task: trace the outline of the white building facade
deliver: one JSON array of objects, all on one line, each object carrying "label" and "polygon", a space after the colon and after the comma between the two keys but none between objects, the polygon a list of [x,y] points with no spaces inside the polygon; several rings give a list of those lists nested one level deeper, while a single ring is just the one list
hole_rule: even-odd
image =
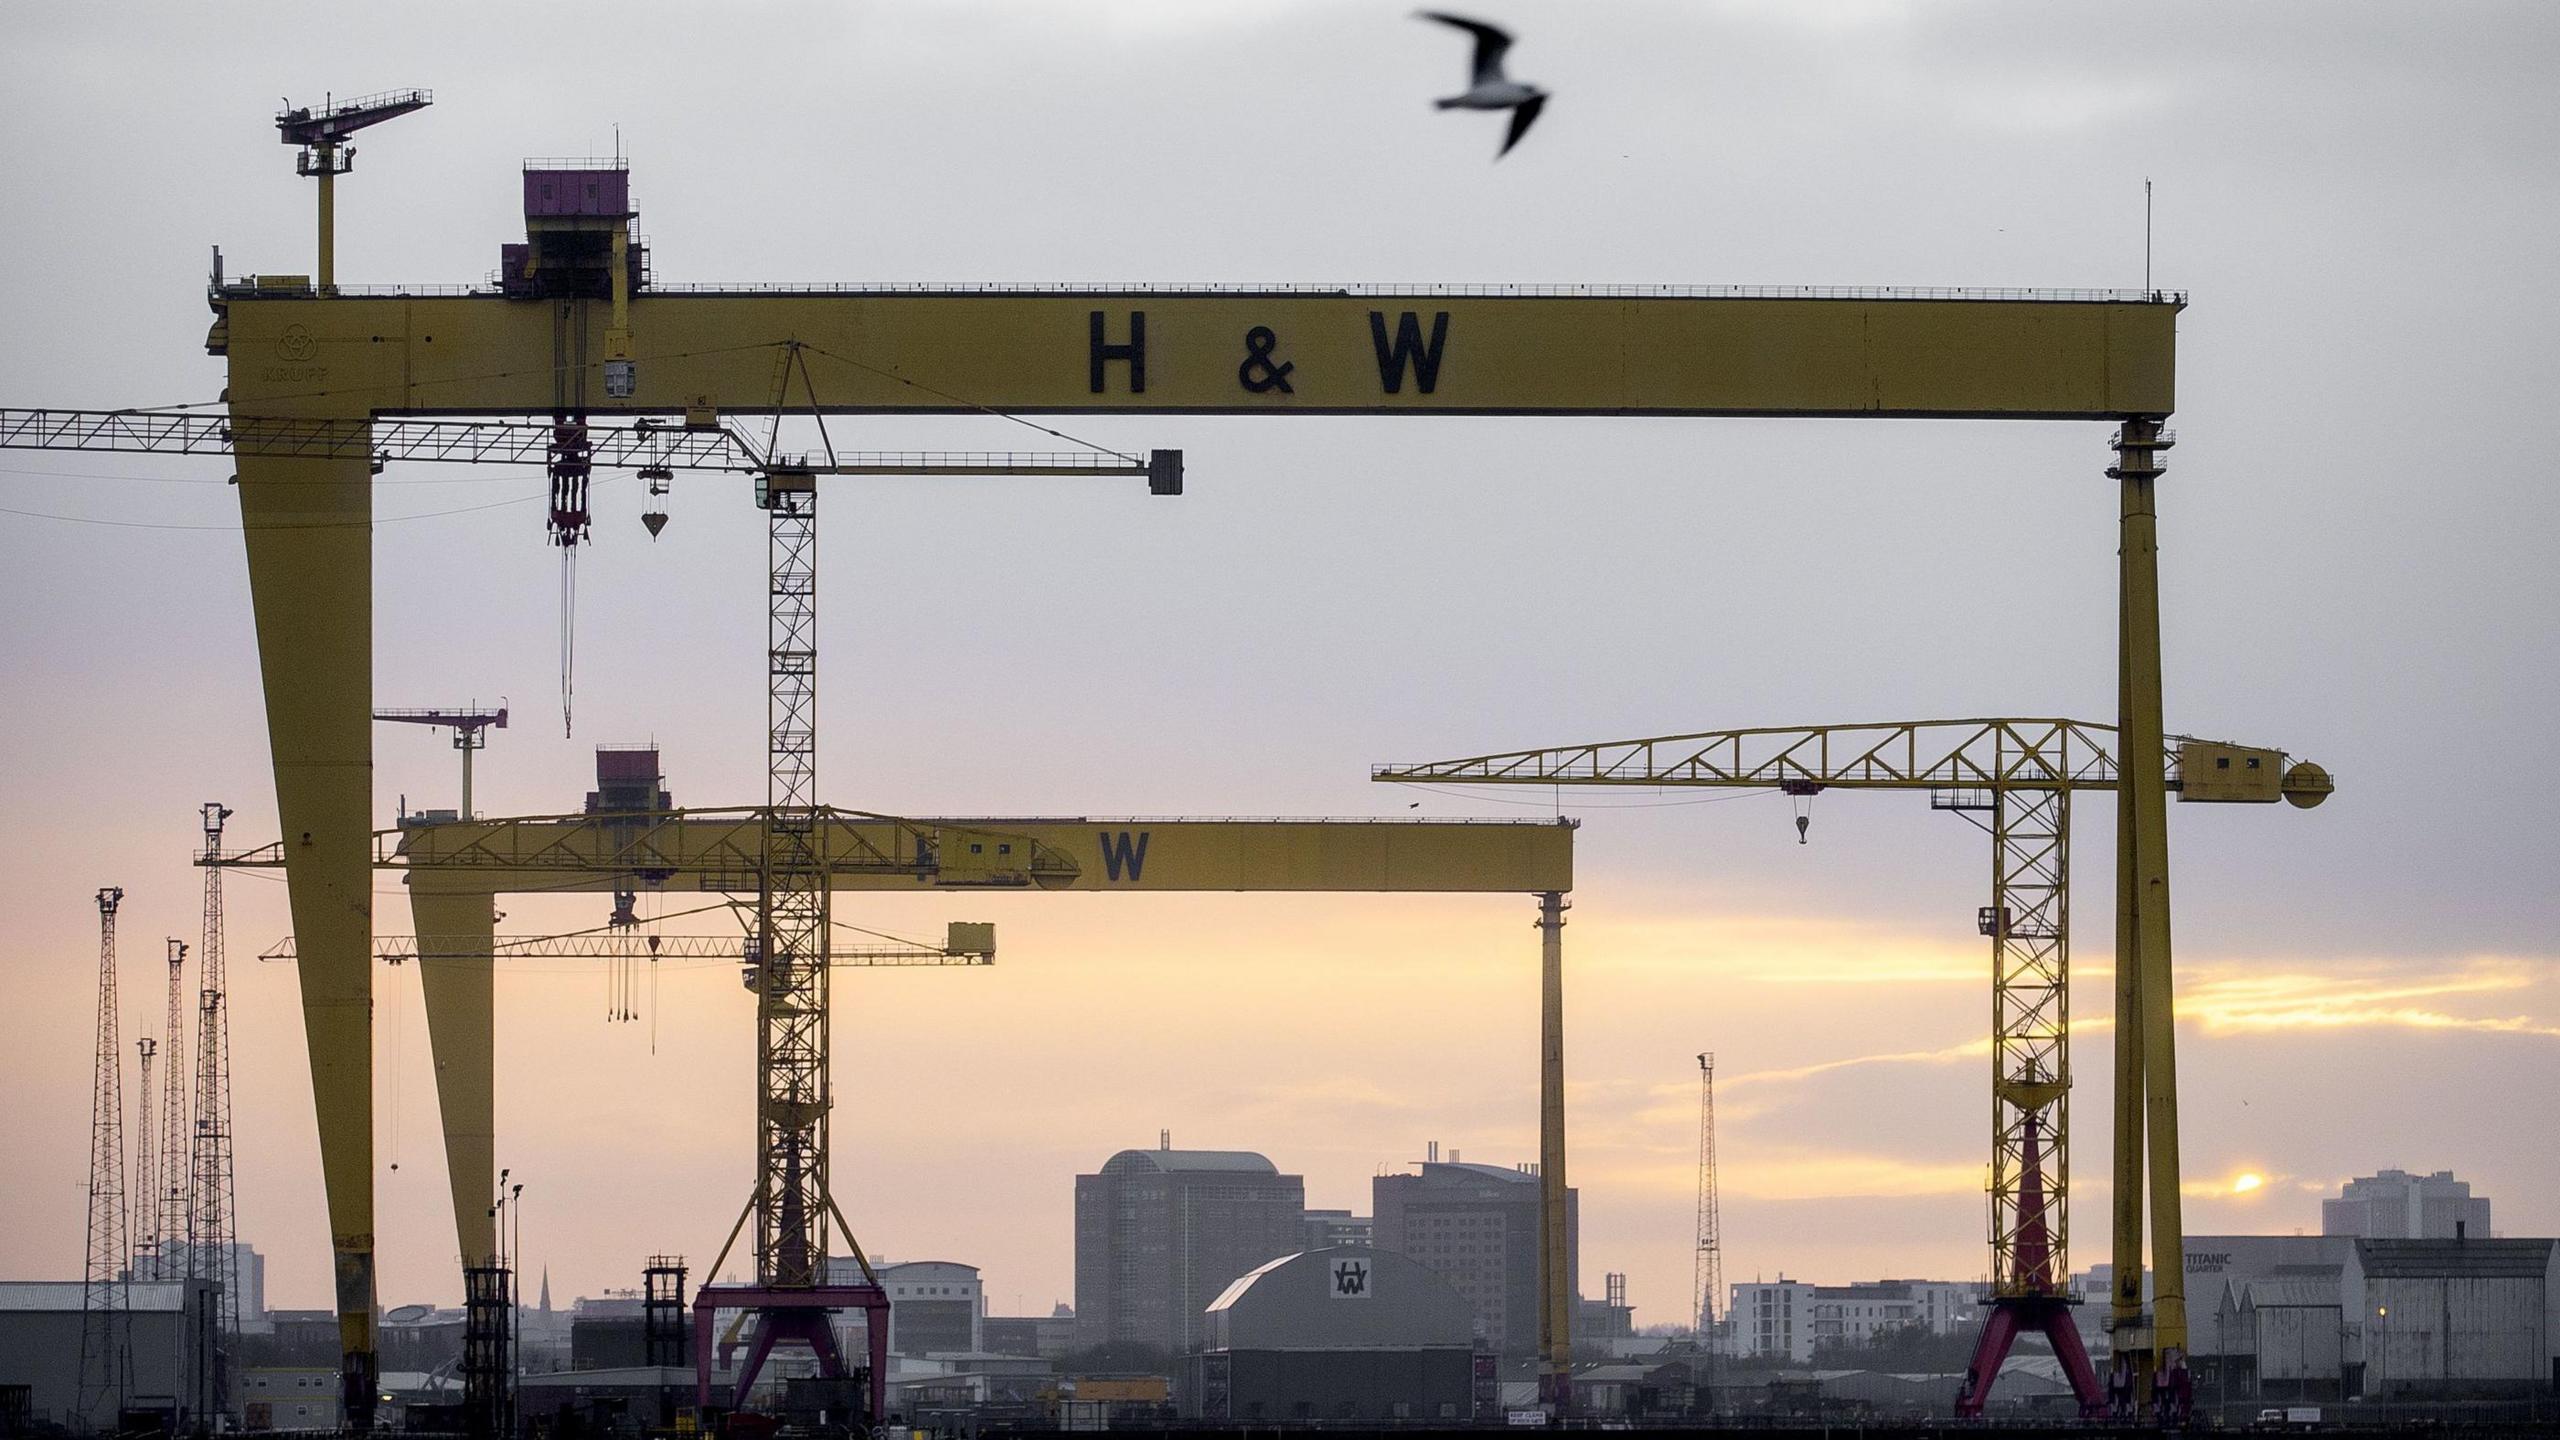
[{"label": "white building facade", "polygon": [[1884,1280],[1832,1286],[1789,1280],[1782,1275],[1777,1281],[1740,1283],[1730,1286],[1729,1332],[1732,1352],[1740,1356],[1782,1358],[1798,1364],[1812,1361],[1817,1345],[1865,1345],[1913,1326],[1941,1335],[1955,1333],[1978,1321],[1984,1286],[1978,1283],[1917,1280]]}]

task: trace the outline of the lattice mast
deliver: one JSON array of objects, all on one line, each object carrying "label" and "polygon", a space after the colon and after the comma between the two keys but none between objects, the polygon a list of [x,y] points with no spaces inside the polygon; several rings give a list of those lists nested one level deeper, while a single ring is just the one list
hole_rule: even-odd
[{"label": "lattice mast", "polygon": [[194,1266],[190,1220],[189,1094],[191,1077],[185,1065],[188,1013],[183,980],[188,943],[173,937],[167,940],[168,973],[163,1028],[158,1047],[161,1076],[160,1138],[156,1169],[146,1166],[139,1184],[147,1181],[157,1214],[154,1230],[158,1241],[156,1275],[163,1280],[188,1278]]},{"label": "lattice mast", "polygon": [[757,1278],[769,1287],[800,1288],[822,1284],[827,1231],[829,1056],[827,938],[829,897],[816,792],[816,483],[807,472],[776,471],[763,480],[769,524],[769,784],[763,848],[766,871],[759,912],[759,1189],[756,1207]]},{"label": "lattice mast", "polygon": [[[205,1328],[215,1347],[216,1364],[202,1368],[199,1415],[212,1415],[227,1402],[227,1370],[224,1365],[240,1331],[240,1298],[236,1258],[235,1178],[225,959],[224,866],[208,863],[203,866],[202,928],[199,943],[197,1027],[190,1164],[190,1278],[208,1280],[217,1285],[215,1322]],[[205,802],[200,810],[205,859],[209,862],[222,857],[223,824],[234,812],[217,802]]]},{"label": "lattice mast", "polygon": [[147,1281],[162,1278],[163,1250],[153,1178],[158,1170],[152,1084],[157,1041],[146,1034],[135,1041],[139,1067],[139,1092],[137,1101],[132,1254],[129,1259],[133,1279]]},{"label": "lattice mast", "polygon": [[1979,928],[1993,942],[1994,1022],[1990,1252],[1994,1297],[2054,1295],[2069,1270],[2067,1216],[2069,1190],[2068,913],[2068,790],[1999,787],[1992,809],[1994,903],[1981,912]]},{"label": "lattice mast", "polygon": [[1702,1352],[1715,1354],[1717,1301],[1723,1290],[1717,1167],[1713,1101],[1714,1055],[1705,1051],[1697,1056],[1700,1069],[1700,1109],[1693,1287],[1693,1315]]},{"label": "lattice mast", "polygon": [[115,939],[116,914],[124,893],[119,886],[97,891],[101,935],[98,968],[98,997],[78,1405],[84,1417],[111,1399],[119,1410],[130,1391],[131,1371],[127,1327],[129,1311],[128,1262],[131,1258],[124,1175],[121,1070]]}]

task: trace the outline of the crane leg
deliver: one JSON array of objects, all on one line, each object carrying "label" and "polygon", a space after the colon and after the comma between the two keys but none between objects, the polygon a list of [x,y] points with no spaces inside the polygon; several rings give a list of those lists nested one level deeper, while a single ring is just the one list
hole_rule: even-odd
[{"label": "crane leg", "polygon": [[[332,1243],[346,1423],[356,1433],[370,1432],[376,1387],[371,993],[371,472],[365,453],[328,460],[255,455],[243,444],[237,474],[291,914],[300,952],[298,969]],[[257,421],[234,416],[235,426],[253,432]]]},{"label": "crane leg", "polygon": [[1540,1167],[1541,1243],[1539,1261],[1540,1284],[1541,1398],[1558,1415],[1571,1411],[1571,1319],[1573,1279],[1568,1230],[1563,1051],[1563,993],[1561,937],[1567,903],[1560,891],[1541,894],[1538,926],[1541,936],[1542,1004]]},{"label": "crane leg", "polygon": [[2118,464],[2109,471],[2120,483],[2120,805],[2124,812],[2118,839],[2129,853],[2120,859],[2119,936],[2132,942],[2117,962],[2137,969],[2138,1009],[2118,1014],[2119,1035],[2129,1026],[2138,1031],[2136,1066],[2130,1072],[2120,1059],[2119,1083],[2138,1084],[2147,1143],[2153,1288],[2149,1370],[2163,1418],[2184,1421],[2187,1342],[2171,956],[2156,501],[2157,453],[2167,442],[2156,420],[2126,419],[2117,434]]},{"label": "crane leg", "polygon": [[2129,899],[2140,964],[2141,1002],[2139,1016],[2154,1278],[2153,1375],[2163,1405],[2174,1411],[2184,1387],[2186,1330],[2171,948],[2155,488],[2157,422],[2127,420],[2120,438],[2133,440],[2120,453],[2125,683],[2128,706],[2118,725],[2122,740],[2121,801],[2131,813],[2134,848]]},{"label": "crane leg", "polygon": [[464,1266],[495,1265],[496,1241],[489,1202],[496,1185],[494,1157],[494,1009],[493,976],[494,912],[488,892],[446,893],[423,887],[412,876],[411,901],[458,1249]]}]

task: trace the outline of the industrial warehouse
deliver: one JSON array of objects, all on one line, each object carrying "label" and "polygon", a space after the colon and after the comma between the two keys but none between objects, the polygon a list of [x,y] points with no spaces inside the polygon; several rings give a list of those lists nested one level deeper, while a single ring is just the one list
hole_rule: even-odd
[{"label": "industrial warehouse", "polygon": [[[0,813],[26,818],[6,881],[20,1205],[0,1274],[0,1433],[19,1435],[855,1436],[1504,1429],[2538,1432],[2560,1424],[2560,950],[2541,768],[2453,786],[2443,755],[2505,754],[2559,695],[2560,597],[2533,542],[2559,517],[2525,379],[2547,372],[2550,91],[2560,19],[2530,7],[2148,16],[2156,73],[2103,62],[2117,17],[2022,7],[1607,7],[1561,15],[928,0],[617,18],[689,43],[594,75],[572,7],[524,15],[503,55],[423,8],[231,27],[149,0],[149,25],[13,16],[11,122],[30,162],[0,294],[0,573],[16,592]],[[105,91],[114,121],[183,137],[82,169],[63,126]],[[389,58],[441,87],[335,89]],[[820,98],[785,125],[738,104],[791,86]]]}]

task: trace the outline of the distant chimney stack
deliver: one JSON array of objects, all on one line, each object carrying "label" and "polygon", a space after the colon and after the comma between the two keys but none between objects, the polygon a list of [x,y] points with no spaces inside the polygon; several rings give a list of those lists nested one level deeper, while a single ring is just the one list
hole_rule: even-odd
[{"label": "distant chimney stack", "polygon": [[1169,1152],[1172,1148],[1169,1128],[1160,1129],[1159,1151]]},{"label": "distant chimney stack", "polygon": [[1427,1163],[1439,1163],[1440,1159],[1439,1148],[1439,1142],[1434,1140],[1427,1143]]},{"label": "distant chimney stack", "polygon": [[1461,1163],[1461,1155],[1459,1150],[1453,1147],[1450,1151],[1448,1157],[1449,1163],[1454,1164]]}]

